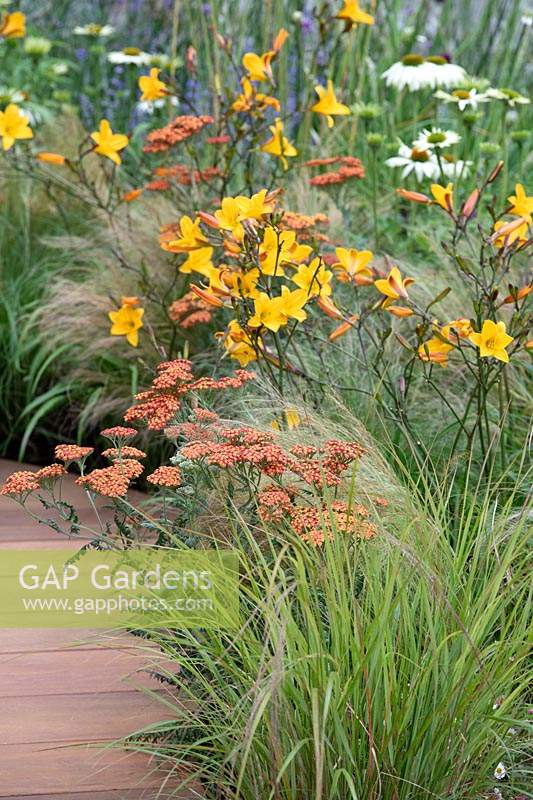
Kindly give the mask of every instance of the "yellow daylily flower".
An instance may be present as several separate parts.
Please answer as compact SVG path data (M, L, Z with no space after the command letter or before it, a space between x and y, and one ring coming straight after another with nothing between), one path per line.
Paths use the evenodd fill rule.
M436 203L447 212L449 213L453 212L453 183L448 183L446 187L436 184L431 184L431 192Z
M334 121L332 116L339 115L349 115L351 112L349 107L339 102L336 97L332 81L328 79L326 88L320 85L315 85L315 90L319 97L319 101L311 107L311 111L321 114L326 116L327 122L329 128L333 127Z
M158 99L163 98L168 94L168 90L166 84L158 78L161 71L160 69L155 67L150 70L150 75L139 77L138 82L139 87L142 93L141 97L141 101L152 101Z
M469 338L473 331L472 325L469 319L465 318L459 318L448 323L443 329L447 331L447 337L451 340L457 339L457 337L462 338ZM453 329L454 333L450 333L450 329Z
M270 298L266 292L259 292L257 296L254 300L254 313L247 323L249 327L256 328L265 327L274 332L278 332L279 328L287 323L288 319L281 307L281 297Z
M360 24L374 25L374 17L360 9L358 0L344 0L344 6L336 15L337 19L345 20L351 27Z
M162 248L174 252L189 252L196 249L204 248L210 244L200 228L200 219L196 218L194 221L186 215L181 218L179 225L180 229L180 238L162 243Z
M275 207L275 198L267 198L268 190L264 189L254 194L250 199L244 196L237 196L236 201L240 209L240 221L247 219L255 219L260 220L264 215L272 213Z
M129 140L126 135L113 133L108 119L103 119L100 123L99 131L91 133L91 137L96 145L93 151L108 158L117 165L121 165L121 159L119 155L119 151L125 148L128 144Z
M229 323L228 329L226 334L221 334L223 337L223 344L226 350L226 354L238 361L241 367L245 367L251 362L257 360L257 352L250 337L235 319ZM257 348L262 349L261 341L258 339Z
M372 283L372 270L367 267L373 257L373 253L367 250L359 251L353 248L349 249L338 247L335 251L338 261L332 265L336 273L337 279L343 282L353 281L359 283Z
M272 73L271 62L276 53L273 49L261 55L250 52L246 53L242 59L242 63L248 74L247 76L249 80L258 81L272 81L273 77Z
M28 119L16 104L9 104L4 111L0 111L0 135L2 138L2 144L4 151L9 150L13 145L17 139L29 139L33 137L33 133L29 125Z
M221 229L231 231L237 240L242 240L244 233L242 226L240 223L241 207L238 202L237 198L227 197L222 199L221 208L215 211L214 215Z
M26 17L24 13L19 11L11 13L6 13L0 24L0 37L6 38L21 38L25 36L26 30Z
M282 162L284 169L288 169L288 165L287 158L294 157L298 154L297 150L284 135L283 130L283 122L278 117L273 126L268 126L273 136L260 147L261 151L280 158Z
M114 336L125 336L129 344L134 347L138 347L138 330L143 327L142 319L144 312L144 308L136 308L129 304L125 304L118 310L108 312L108 316L112 323L110 334Z
M301 289L290 291L288 287L284 285L281 289L281 293L279 305L280 311L283 314L289 319L295 319L302 323L307 317L304 307L309 298L306 292Z
M418 351L418 355L421 360L436 363L444 368L447 364L449 350L453 350L453 345L447 343L436 337L434 337L419 346Z
M212 247L205 247L203 248L198 248L190 251L186 260L183 264L180 265L179 269L180 273L189 274L192 272L197 272L209 278L211 268L213 267L212 261L213 249Z
M393 267L390 272L387 278L374 281L374 284L378 290L387 297L392 299L407 298L408 296L406 289L410 284L414 283L414 279L409 277L402 279L400 271L397 267Z
M322 298L330 296L332 291L330 283L333 273L326 269L321 259L317 257L311 261L309 265L302 264L298 269L297 273L292 277L292 281L303 290L308 298L319 295Z
M527 196L522 184L518 183L515 186L515 195L509 196L508 200L512 205L509 213L520 217L524 217L530 224L532 223L533 203L533 196Z
M506 333L506 324L502 321L496 323L491 320L484 320L481 332L474 332L469 337L470 341L480 349L480 358L493 357L505 363L509 363L509 357L505 349L514 339Z
M256 111L262 111L268 107L273 107L279 114L280 108L280 104L277 98L255 91L255 89L247 78L243 78L241 82L243 89L242 94L238 95L236 99L232 104L231 109L237 113Z
M288 408L284 410L284 416L286 425L288 430L292 430L298 427L301 423L301 418L298 412L295 408ZM278 420L273 420L271 423L271 427L272 429L280 431L282 428ZM283 422L283 419L280 420Z
M293 231L287 231L277 232L272 226L265 229L263 240L259 247L259 254L261 270L263 274L280 276L284 275L283 264L293 261L292 254L292 249L295 243L296 235Z
M506 234L502 234L494 239L494 243L499 247L508 247L517 241L519 245L525 244L528 240L528 224L525 219L522 224L517 227L513 230ZM497 232L507 224L503 221L499 220L494 223L494 231Z

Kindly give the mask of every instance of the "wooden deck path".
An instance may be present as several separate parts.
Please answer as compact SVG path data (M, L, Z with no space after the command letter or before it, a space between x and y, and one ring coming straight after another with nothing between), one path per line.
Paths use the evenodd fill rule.
M141 688L146 687L163 695L167 691L145 671L157 665L158 653L140 645L140 640L126 634L107 634L103 631L46 629L0 629L0 799L6 800L160 800L186 796L172 792L171 785L159 792L166 776L148 755L110 747L110 743L147 725L173 716L171 710ZM31 520L10 500L0 497L0 549L29 547L51 549L69 546L66 538ZM82 492L69 479L65 494L89 515L89 505ZM0 482L10 472L21 467L11 462L0 461ZM201 796L191 791L189 798Z

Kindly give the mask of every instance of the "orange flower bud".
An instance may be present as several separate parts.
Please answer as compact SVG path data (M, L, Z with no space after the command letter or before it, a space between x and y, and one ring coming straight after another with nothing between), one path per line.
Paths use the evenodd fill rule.
M328 316L334 319L344 319L344 315L340 311L328 297L319 297L317 303L320 309Z
M461 215L467 219L469 219L475 211L480 194L479 190L475 189L470 195L465 202L463 206L461 211Z
M123 202L131 202L138 198L142 194L143 190L142 188L138 188L130 191L124 194L122 198Z
M330 341L334 341L342 336L348 332L352 328L354 323L359 319L358 315L353 315L340 325L333 330L330 334L328 338Z
M197 215L204 223L210 227L218 229L220 228L220 224L214 215L208 213L203 211L198 211Z
M51 152L41 152L36 155L37 159L42 162L57 165L64 165L67 161L66 157L60 154L55 153Z
M493 183L496 178L497 178L501 171L504 165L504 161L499 161L495 167L494 167L487 180L487 184Z
M501 304L509 304L519 300L528 295L533 289L533 285L528 285L516 290L514 294L511 294L505 297Z
M394 305L386 306L386 310L398 318L402 318L410 316L414 313L411 309Z
M522 226L527 221L525 217L520 217L516 219L507 223L500 227L497 231L493 233L489 239L489 242L494 243L495 240L500 238L500 237L504 238L514 231Z
M223 302L212 294L203 289L197 285L191 284L189 289L196 295L209 304L217 308L223 307Z
M404 198L408 200L422 204L429 204L432 202L429 197L422 193L401 188L397 188L396 192Z
M282 27L278 32L274 40L273 45L273 49L276 53L280 50L287 38L288 38L289 34L287 30Z
M140 301L138 297L136 296L122 296L121 301L121 305L123 306L127 306L134 307L138 305L139 305Z

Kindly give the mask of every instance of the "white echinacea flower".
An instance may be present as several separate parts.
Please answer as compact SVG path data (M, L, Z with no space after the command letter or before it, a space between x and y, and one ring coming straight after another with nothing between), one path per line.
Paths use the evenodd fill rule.
M486 96L492 99L503 100L512 108L516 105L524 105L530 103L530 99L527 97L514 90L506 88L489 88L486 92Z
M424 129L414 142L414 147L421 149L443 149L458 143L462 137L455 132L450 130L444 130L432 127L431 129Z
M434 179L438 177L439 173L439 167L435 155L428 150L420 150L415 147L411 148L403 143L400 143L398 155L385 160L385 164L391 168L402 167L402 178L404 178L412 172L414 172L416 179L420 182L426 179Z
M418 54L408 54L399 61L391 65L382 75L387 85L392 86L400 90L404 88L415 91L425 88L450 87L461 83L466 75L465 70L458 65L449 63L446 59L439 56L430 56L426 58Z
M434 97L441 100L446 103L456 103L460 111L464 111L467 107L476 110L479 103L487 102L490 98L484 93L478 94L477 89L473 88L471 89L456 89L450 93L439 90L434 93Z
M469 175L473 162L466 160L459 160L447 159L445 156L441 163L443 173L446 177L455 179L465 177Z
M113 64L131 64L141 66L148 64L149 54L146 53L135 47L127 47L120 51L112 51L108 53L108 61Z
M74 35L84 35L96 37L106 37L112 35L116 30L110 25L100 25L95 23L91 23L83 26L76 26L73 30Z

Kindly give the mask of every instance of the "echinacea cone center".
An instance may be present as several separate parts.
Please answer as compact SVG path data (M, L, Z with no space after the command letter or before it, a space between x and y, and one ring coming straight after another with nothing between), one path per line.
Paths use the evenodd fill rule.
M401 59L402 63L406 66L417 66L423 64L425 59L421 55L417 54L408 54Z
M425 150L420 150L414 147L411 152L411 160L419 162L425 162L429 160L429 153Z

